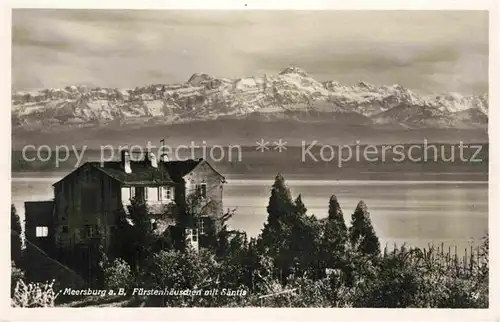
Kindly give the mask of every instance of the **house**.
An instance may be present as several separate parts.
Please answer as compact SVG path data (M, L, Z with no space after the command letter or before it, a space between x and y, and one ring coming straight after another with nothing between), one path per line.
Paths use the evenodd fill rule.
M43 245L47 253L56 253L60 250L75 248L75 245L86 245L97 235L104 237L105 247L109 247L116 222L116 214L119 209L126 210L133 199L144 201L152 214L163 214L174 206L185 207L186 200L196 192L204 203L211 203L210 212L205 215L213 218L222 216L223 208L222 200L225 178L204 159L177 161L169 161L165 158L158 161L152 153L145 153L142 158L131 158L129 151L122 149L120 160L105 162L87 162L57 182L53 184L54 194L51 209L47 209L47 202L44 203L45 215L39 214L37 202L26 203L26 219L27 235L38 240L38 244ZM203 222L186 230L188 242L197 250L199 238L205 233ZM164 230L174 222L165 220L160 223L153 223L155 229Z

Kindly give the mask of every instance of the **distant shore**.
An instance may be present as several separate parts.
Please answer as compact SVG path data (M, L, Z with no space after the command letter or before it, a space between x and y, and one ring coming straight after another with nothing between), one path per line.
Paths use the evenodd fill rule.
M363 181L398 182L457 182L484 183L488 183L488 173L471 173L404 173L400 174L394 173L360 173L353 177L342 175L324 174L326 175L284 173L289 181L322 181L331 183L336 181L344 183L350 181L356 182ZM11 173L11 178L15 181L19 181L23 180L30 181L34 181L38 180L45 181L52 179L56 181L68 174L71 171L42 171L38 172L28 171L19 171ZM246 181L269 181L272 185L272 180L277 173L257 174L239 174L235 173L226 175L226 180L232 183Z

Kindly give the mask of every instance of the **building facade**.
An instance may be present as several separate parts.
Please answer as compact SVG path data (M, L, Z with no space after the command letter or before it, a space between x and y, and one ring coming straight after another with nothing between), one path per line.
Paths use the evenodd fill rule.
M133 199L146 203L150 213L164 216L152 225L160 233L175 224L174 216L168 216L169 210L184 211L189 205L190 197L195 196L199 200L198 207L210 204L199 222L185 230L187 241L194 249L198 249L200 237L204 235L204 217L215 219L220 218L223 212L223 185L226 179L204 159L179 161L157 160L154 155L147 153L141 158L132 160L128 151L122 151L120 161L98 162L87 162L54 184L54 201L43 202L43 211L33 203L26 203L26 236L42 246L50 254L88 244L97 236L104 239L105 248L110 246L116 222L116 215L120 210L126 213Z

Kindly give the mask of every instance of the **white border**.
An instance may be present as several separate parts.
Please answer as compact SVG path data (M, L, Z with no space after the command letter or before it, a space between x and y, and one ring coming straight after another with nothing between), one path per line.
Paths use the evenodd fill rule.
M118 9L226 9L239 10L272 9L322 10L327 9L360 10L402 10L490 10L490 102L489 121L490 145L489 220L490 254L490 310L410 309L279 309L257 308L227 309L189 309L167 308L156 309L118 308L113 309L94 308L14 309L10 307L9 285L10 281L9 223L3 224L5 234L0 234L1 241L0 285L2 285L0 319L11 321L36 320L43 321L66 320L120 320L124 321L141 320L159 321L170 320L208 320L212 321L239 320L328 320L355 321L362 320L385 321L499 321L500 317L498 307L500 300L498 289L500 278L495 272L500 272L498 263L499 227L496 202L499 198L499 189L498 182L500 167L499 149L495 141L499 134L495 122L498 118L500 111L496 108L499 104L498 94L493 90L498 88L498 58L500 54L498 47L498 3L494 0L457 0L453 1L421 0L403 1L399 0L373 1L330 1L308 0L300 1L230 0L180 1L162 0L136 1L114 0L69 1L43 0L36 1L20 0L6 3L2 2L0 19L2 26L0 31L2 46L1 74L3 78L0 93L2 105L0 121L0 128L4 133L0 137L0 148L8 158L0 160L0 187L4 200L4 210L2 220L8 221L7 215L10 210L10 153L11 149L10 104L11 8L75 8Z
M271 1L267 0L211 0L207 1L197 0L185 0L181 1L165 0L134 1L132 0L111 0L101 1L97 0L79 1L37 0L17 0L10 3L12 8L56 8L123 9L196 9L211 10L215 9L248 10L262 9L269 10L323 10L327 9L344 10L437 10L487 10L493 6L494 1L482 0L417 0L409 1L385 0L370 3L360 0L339 0L335 1L329 0L277 0Z

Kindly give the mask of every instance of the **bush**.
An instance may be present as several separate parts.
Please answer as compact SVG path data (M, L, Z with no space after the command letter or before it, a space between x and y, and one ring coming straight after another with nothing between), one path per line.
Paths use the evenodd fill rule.
M11 264L11 298L14 294L14 291L17 284L20 280L24 279L24 273L21 269L17 268L14 261L12 261Z
M155 238L144 238L151 235L144 208L133 214L138 224L131 230L143 227L144 232L122 233L124 248L134 254L137 244L142 244L140 256L126 258L133 267L120 258L104 268L105 285L110 289L124 288L129 291L135 287L147 290L186 292L166 295L135 294L138 300L149 306L200 307L231 307L254 306L277 307L380 307L403 308L411 307L456 308L488 308L488 237L484 239L480 254L462 262L433 249L401 248L388 253L387 247L381 255L379 241L371 221L367 206L361 201L352 215L351 226L347 229L340 206L335 196L330 198L329 217L321 220L307 214L307 210L300 197L293 201L283 177L278 175L273 186L268 208L268 218L259 237L248 242L245 235L228 230L224 223L228 215L223 216L219 241L211 240L209 249L202 249L198 252L180 247L176 250L157 249L149 242ZM40 305L51 300L31 300L28 294L37 293L27 287L16 299L22 306ZM224 289L245 293L232 296L213 293ZM13 268L13 279L20 278L20 273ZM183 238L184 230L180 229L179 238Z
M133 279L132 272L130 266L127 262L120 258L114 260L111 264L105 267L104 272L105 284L107 288L112 289L116 289L121 288L130 289Z
M12 299L12 306L15 307L52 307L55 305L55 301L58 295L53 289L54 281L50 282L43 283L32 283L26 284L22 279L17 282Z
M143 268L140 277L140 286L149 289L157 289L159 290L168 289L181 291L186 290L201 290L217 288L216 281L217 276L216 269L216 263L213 257L206 253L197 254L193 251L189 250L185 252L172 250L168 251L162 251L153 255ZM172 296L154 296L150 298L150 305L159 306L211 306L211 297L197 296L188 296L174 295Z

